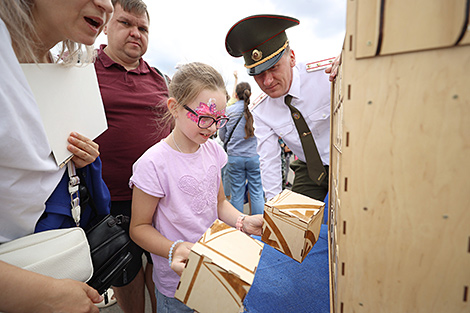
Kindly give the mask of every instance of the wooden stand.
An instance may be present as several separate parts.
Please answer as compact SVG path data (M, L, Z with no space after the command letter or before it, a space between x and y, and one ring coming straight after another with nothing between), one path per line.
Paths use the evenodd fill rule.
M351 312L470 312L470 55L470 34L467 1L410 1L398 0L390 1L348 0L346 36L342 53L342 65L332 91L329 230L330 258L330 289L331 313Z

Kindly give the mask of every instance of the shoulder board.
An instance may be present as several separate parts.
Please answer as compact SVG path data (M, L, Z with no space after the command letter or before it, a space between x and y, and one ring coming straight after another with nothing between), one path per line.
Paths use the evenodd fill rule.
M259 104L268 97L266 93L262 92L249 106L249 110L251 111Z
M318 61L312 62L306 64L306 68L307 72L312 72L316 71L323 70L329 66L334 62L335 58L335 57L331 58L330 58Z

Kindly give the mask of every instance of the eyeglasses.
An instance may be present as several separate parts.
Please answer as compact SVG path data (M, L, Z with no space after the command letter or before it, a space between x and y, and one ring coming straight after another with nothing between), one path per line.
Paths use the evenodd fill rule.
M221 117L217 119L216 119L211 116L204 115L200 115L194 111L186 105L183 105L184 108L191 113L195 115L198 119L197 123L198 127L202 129L206 129L210 127L215 123L216 123L216 128L219 129L225 126L227 123L229 119L228 117Z

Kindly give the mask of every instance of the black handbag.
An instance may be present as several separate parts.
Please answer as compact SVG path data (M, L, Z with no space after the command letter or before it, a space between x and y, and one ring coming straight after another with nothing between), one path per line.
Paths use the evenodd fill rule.
M90 248L94 272L87 284L97 290L101 294L105 293L107 289L111 287L114 281L127 267L133 256L129 249L131 241L128 235L122 225L129 222L129 217L122 215L114 216L109 214L95 224L90 228L85 231ZM78 172L79 182L80 203L83 208L89 205L97 218L99 218L98 211L90 193L80 172Z
M123 227L121 226L123 222L128 222L128 217L121 215L116 216L108 215L102 220L86 232L86 235L89 243L94 271L92 278L86 283L102 294L112 285L114 280L127 266L132 259L132 254L127 249L130 243L130 239Z

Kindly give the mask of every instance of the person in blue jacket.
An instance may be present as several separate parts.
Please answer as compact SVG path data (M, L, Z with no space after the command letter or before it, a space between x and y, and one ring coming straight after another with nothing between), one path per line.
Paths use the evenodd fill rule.
M219 135L227 148L228 160L228 173L231 186L231 197L230 201L233 206L243 213L243 209L245 194L245 185L249 194L249 200L252 214L262 214L264 209L264 196L261 178L259 157L256 150L257 140L254 135L253 118L248 107L250 102L251 88L249 84L245 82L241 82L236 87L236 96L238 101L227 109L227 113L229 120L226 126L219 131Z

